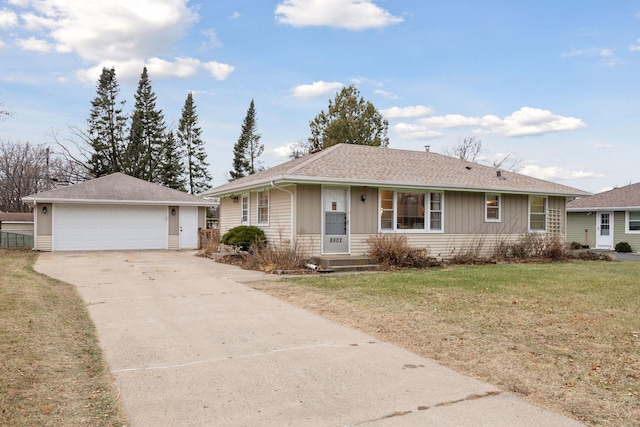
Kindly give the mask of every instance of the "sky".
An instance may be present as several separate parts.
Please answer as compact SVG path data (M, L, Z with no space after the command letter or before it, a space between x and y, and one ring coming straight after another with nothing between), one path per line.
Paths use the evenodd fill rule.
M251 100L255 101L257 128L266 151L259 158L267 168L287 161L291 146L306 141L310 135L309 122L328 105L342 87L353 84L389 121L389 148L438 152L452 148L459 140L474 136L482 141L481 162L490 164L506 155L521 160L519 172L594 193L640 181L638 146L640 133L640 1L548 0L529 1L471 0L236 0L232 1L136 0L0 0L0 108L12 114L0 121L0 140L49 145L54 153L61 151L54 140L69 145L73 128L84 129L102 67L115 67L126 112L131 110L141 70L145 65L168 127L175 130L188 92L193 93L214 186L228 182L234 147Z

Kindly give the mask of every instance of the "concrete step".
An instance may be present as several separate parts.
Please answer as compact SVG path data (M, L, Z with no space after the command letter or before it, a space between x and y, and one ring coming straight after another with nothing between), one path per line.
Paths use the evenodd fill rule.
M330 255L332 256L322 256L317 259L319 267L323 270L329 270L337 272L358 271L376 271L380 269L380 266L376 264L374 259L366 256Z

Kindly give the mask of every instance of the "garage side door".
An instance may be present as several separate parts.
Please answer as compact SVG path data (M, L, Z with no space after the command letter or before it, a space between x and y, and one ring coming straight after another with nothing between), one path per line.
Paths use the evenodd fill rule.
M168 241L167 207L159 206L74 205L55 204L53 211L53 251L78 250L115 250L138 249L167 249Z

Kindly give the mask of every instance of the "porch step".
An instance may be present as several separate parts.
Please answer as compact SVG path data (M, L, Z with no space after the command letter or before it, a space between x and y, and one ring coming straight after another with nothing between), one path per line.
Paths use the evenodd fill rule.
M376 264L374 259L366 256L351 256L345 255L341 256L337 255L332 255L330 256L324 256L318 257L318 263L322 270L331 270L335 272L346 272L369 271L376 271L380 269L380 266Z

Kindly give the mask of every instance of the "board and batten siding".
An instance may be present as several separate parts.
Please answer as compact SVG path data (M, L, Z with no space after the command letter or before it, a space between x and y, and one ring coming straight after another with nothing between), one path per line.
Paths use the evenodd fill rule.
M321 232L322 210L322 187L319 185L298 185L296 193L296 232L298 236L317 235L319 239Z
M582 245L587 245L591 248L595 248L596 244L596 225L597 217L594 213L582 212L568 212L567 216L566 239L567 243L576 242ZM614 224L615 227L618 224Z

